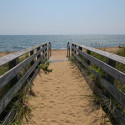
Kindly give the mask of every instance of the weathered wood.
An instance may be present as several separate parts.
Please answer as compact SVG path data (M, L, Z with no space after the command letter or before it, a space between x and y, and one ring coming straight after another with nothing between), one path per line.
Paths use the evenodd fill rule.
M124 125L125 121L125 118L115 106L111 104L111 103L106 96L105 97L101 89L98 88L97 92L96 90L97 94L98 94L102 97L99 98L102 99L102 100L107 108L108 108L111 113L120 124L120 125ZM89 71L95 73L93 74L97 75L98 78L98 75L94 70L90 69L89 65L85 62L77 55L74 53L73 52L74 55L82 65L86 67ZM104 83L103 84L105 83L101 81L100 83Z
M8 63L13 60L19 57L20 56L21 56L39 47L40 46L44 45L45 43L41 44L40 44L34 47L33 47L23 50L16 52L15 52L11 54L5 55L7 56L0 57L0 66L4 65L4 64Z
M104 88L107 88L105 89L109 91L108 92L121 104L125 109L125 95L122 94L117 88L112 85L113 84L109 82L105 79L101 78L99 80L101 84Z
M5 125L9 125L11 120L12 120L15 114L13 113L15 113L15 109L13 108L12 108L9 113L8 113L4 119L2 124ZM29 88L30 88L31 85L34 79L40 70L39 67L35 72L32 77L28 83L25 87L25 90L23 90L27 93Z
M33 59L30 64L31 67L34 63L35 62L34 59ZM30 52L30 56L34 54L34 50L33 50ZM29 77L31 78L33 76L34 72L34 70L30 75Z
M23 84L27 79L33 70L34 70L41 60L43 58L44 54L47 54L45 53L32 65L34 66L31 66L29 70L25 73L23 77L21 77L21 79L7 92L0 100L0 115L2 112L11 100L22 86Z
M86 62L89 66L90 64L90 62L87 58ZM91 53L88 49L86 53L90 55Z
M85 66L89 71L95 74L98 78L100 82L101 86L102 86L107 89L112 96L125 108L125 95L124 95L116 88L109 82L106 80L102 78L100 78L100 74L99 74L95 71L90 68L88 64L83 61L80 57L73 52L73 55L79 60L81 64Z
M74 48L73 50L74 44L72 44L72 49L71 47L72 52L74 52Z
M50 57L50 44L48 44L48 61Z
M105 103L104 104L109 110L116 120L120 125L125 125L125 118L116 107L115 105L114 107L114 103L113 105L110 100L104 95L101 89L98 89L98 93L101 97L100 96L101 100Z
M50 52L50 58L51 56L52 44L53 43L49 42L49 46Z
M70 45L69 47L69 58L70 56Z
M67 57L70 57L68 55L69 45L69 41L67 44Z
M101 61L94 57L85 53L84 53L78 49L77 49L73 47L73 49L74 49L84 57L91 61L93 63L97 65L97 66L101 66L99 67L101 68L108 73L113 77L118 80L124 84L125 84L125 73L122 72L111 66L107 64L102 61Z
M9 69L11 69L16 66L19 62L19 59L17 58L9 62Z
M33 49L30 53L30 56L34 54L34 50ZM34 60L32 60L30 64L31 64L31 67L34 63Z
M106 63L111 66L115 68L116 66L116 61L109 59L111 58L106 58ZM110 82L113 84L114 84L114 82L115 78L108 74L108 71L105 75L105 78Z
M76 53L76 50L74 50L74 53ZM75 48L78 46L74 45Z
M11 109L7 115L2 122L3 122L2 125L10 125L10 123L13 118L15 114L15 109L13 109L15 108Z
M70 46L68 41L67 46L67 57L70 57Z
M18 74L21 70L27 66L27 64L29 64L34 58L38 56L41 51L44 51L42 49L40 50L36 53L33 55L29 57L25 60L17 65L12 69L11 69L7 72L4 74L0 76L0 88L4 87L10 80Z
M43 55L45 52L45 45L42 45L43 51ZM43 56L43 58L44 58L44 57Z
M83 45L72 43L78 46L82 46L81 47L91 51L92 52L94 52L100 55L104 56L113 60L120 63L125 64L125 57L119 56L115 54L107 52L97 49Z
M17 58L9 62L9 69L12 69L14 67L19 63L19 58ZM19 74L16 74L14 78L9 80L10 84L13 85L19 80ZM9 71L10 71L11 70L9 70Z
M44 52L45 53L47 53L47 49L45 47ZM45 54L44 58L48 57L47 56L47 54Z
M37 59L39 59L41 55L40 53L37 57ZM37 50L38 52L40 49L40 47L38 47Z

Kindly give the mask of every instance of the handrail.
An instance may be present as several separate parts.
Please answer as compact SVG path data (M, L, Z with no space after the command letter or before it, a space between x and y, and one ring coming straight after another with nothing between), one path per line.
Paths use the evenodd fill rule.
M120 63L125 64L125 57L122 57L118 55L112 53L106 52L102 50L97 49L87 46L79 44L73 43L71 43L77 46L79 46L88 50L96 53L100 55L104 56L113 60Z
M49 44L45 43L37 45L33 47L23 50L10 54L9 54L5 56L0 58L0 66L2 66L7 63L9 63L10 64L6 66L9 67L9 70L4 73L4 74L0 76L0 92L4 93L1 95L0 102L0 116L2 112L3 114L5 109L7 108L9 103L11 103L13 98L17 95L18 92L27 80L30 81L32 81L37 74L39 70L39 66L43 60L45 62L50 58L51 54L51 44L49 41ZM29 57L28 57L21 62L19 62L20 55L21 56L28 53L29 55ZM5 122L3 118L3 122L7 123L10 119L10 117L11 111L8 111L7 118L5 115ZM25 87L28 88L30 83L26 83ZM27 66L27 69L22 73L21 71L25 69ZM11 85L11 87L8 87L8 85ZM15 101L17 101L16 99Z
M37 48L42 46L43 45L48 43L43 43L29 48L27 48L27 49L15 52L2 57L0 57L0 66L1 66L19 57L20 56L21 56Z
M125 57L122 57L112 53L107 52L97 49L83 45L72 43L72 55L86 68L95 75L98 79L100 88L97 89L100 89L102 91L102 95L100 96L104 97L104 94L107 99L113 97L118 103L122 108L125 108L125 94L117 88L114 86L115 80L118 80L120 83L120 85L124 85L125 83L125 73L118 70L116 66L116 62L122 63L119 65L125 65ZM125 118L122 114L120 110L118 110L117 106L115 107L111 104L111 107L115 108L114 111L112 113L112 108L111 108L106 104L105 104L111 112L114 116L121 125L124 123L125 123ZM106 62L102 61L94 56L92 55L94 54L90 52L93 52L99 55L106 57ZM103 71L105 71L104 77L97 71L96 70L95 66L99 66ZM83 51L83 49L85 49L88 51ZM103 98L102 100L104 100Z

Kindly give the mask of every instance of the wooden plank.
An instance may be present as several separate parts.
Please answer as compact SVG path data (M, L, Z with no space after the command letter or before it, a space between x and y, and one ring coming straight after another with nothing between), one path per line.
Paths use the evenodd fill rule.
M31 56L34 54L34 50L33 49L30 53L30 57ZM31 67L34 63L35 62L34 59L33 59L30 64ZM32 77L34 73L34 70L30 75L29 77Z
M12 120L14 116L15 110L16 109L12 108L9 113L8 113L4 119L2 124L5 125L9 125L11 120ZM29 82L25 87L25 88L26 94L28 90L34 79L40 70L39 68L38 68L33 75Z
M31 66L31 67L24 75L10 90L6 93L7 94L3 96L0 100L0 115L2 112L11 100L22 86L23 84L27 79L33 70L34 70L41 60L43 58L44 54L32 65L34 66Z
M109 59L111 58L106 58L106 63L111 66L115 68L116 66L116 61ZM106 79L113 84L114 84L114 82L115 78L110 75L107 73L106 72L105 77Z
M78 54L77 56L73 51L73 55L79 60L81 64L85 66L89 71L95 74L98 78L102 86L107 89L110 94L125 108L125 95L124 95L116 88L109 82L106 80L102 78L100 78L100 75L89 67L89 65L83 61L79 56L78 58Z
M103 95L103 94L102 90L98 88L97 93L98 94L102 97L101 98L105 105L109 110L115 118L117 120L115 121L119 121L117 122L121 124L119 125L124 125L125 121L125 118L116 107L117 106L111 105L111 103L107 97ZM74 56L78 57L80 61L79 62L84 66L87 68L88 67L89 68L89 66L86 62L85 64L82 59L81 59L75 54ZM89 88L92 88L90 84L87 84L91 87ZM90 70L91 73L91 69L89 69L87 70ZM81 67L79 67L80 69L81 71ZM95 70L94 73L95 74L96 74ZM76 62L77 66L78 66L78 65Z
M32 77L28 83L25 87L25 89L26 93L27 93L33 81L40 70L38 67Z
M38 47L43 45L47 43L42 43L44 44L40 44L36 46L23 50L16 52L15 52L11 54L9 54L0 58L0 66L1 66L15 59L15 58L19 58L18 57L23 55L33 50L34 49L38 48Z
M40 53L37 57L37 59L39 59L41 55ZM40 47L38 47L37 50L38 52L40 49Z
M15 114L15 110L16 109L12 108L5 118L2 123L2 125L10 125L12 123L10 123L13 118Z
M89 66L90 64L90 62L87 58L86 62ZM87 50L87 54L90 55L91 53L91 51Z
M121 113L116 107L115 105L114 107L114 103L113 105L110 100L104 95L101 89L98 89L98 92L101 97L100 97L102 101L103 101L105 106L109 109L110 113L113 115L117 122L121 125L125 125L125 118Z
M125 84L125 73L124 73L120 71L115 68L114 68L111 66L107 64L102 61L101 61L94 57L85 53L84 53L78 49L77 49L73 47L76 51L77 51L83 56L98 66L100 66L100 68L101 68L113 77L118 80L124 84Z
M3 87L15 76L24 68L28 65L26 64L29 64L35 57L39 55L39 54L42 50L43 49L40 50L36 53L25 60L17 65L13 68L4 74L0 76L0 89Z
M18 64L19 64L19 58L17 58L9 62L9 69L12 69L14 67ZM16 74L15 77L12 77L14 78L9 80L9 81L11 85L14 85L19 79L20 78L19 74Z
M97 49L83 45L79 44L72 43L78 46L82 46L81 47L96 53L100 55L104 56L113 60L120 63L125 64L125 57L119 56L115 54L107 52Z
M101 78L99 80L102 86L107 89L110 94L124 107L125 109L125 95L124 95L116 88L112 85L113 84L109 82L105 79Z
M30 53L30 56L34 54L34 50L33 49ZM32 66L34 64L34 60L32 60L31 63Z
M51 53L52 47L52 43L50 41L50 58L51 56L51 55L52 51Z

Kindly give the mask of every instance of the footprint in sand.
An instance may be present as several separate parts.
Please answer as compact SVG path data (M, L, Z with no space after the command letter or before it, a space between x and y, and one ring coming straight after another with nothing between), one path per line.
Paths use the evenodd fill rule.
M48 101L51 103L55 103L56 102L52 100Z

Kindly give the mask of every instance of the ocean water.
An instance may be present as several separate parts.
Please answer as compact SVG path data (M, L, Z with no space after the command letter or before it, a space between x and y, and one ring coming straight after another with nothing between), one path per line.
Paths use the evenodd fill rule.
M87 45L93 47L106 47L121 46L125 45L125 35L0 35L0 52L11 51L17 51L28 48L29 47L33 46L40 43L48 42L52 42L52 48L55 49L66 49L67 43L68 42L73 43L71 42L79 43L85 45Z

